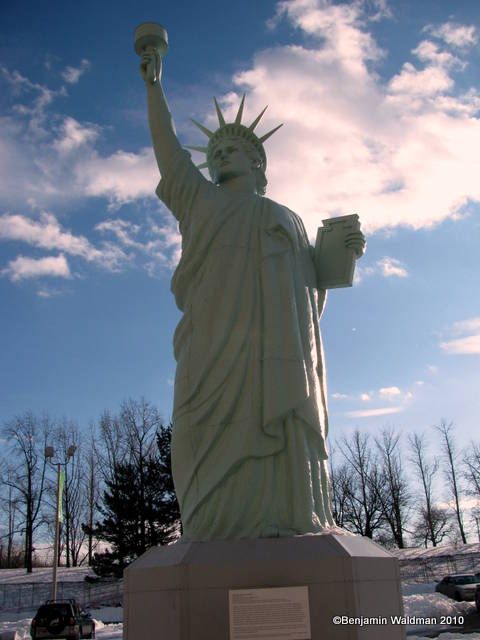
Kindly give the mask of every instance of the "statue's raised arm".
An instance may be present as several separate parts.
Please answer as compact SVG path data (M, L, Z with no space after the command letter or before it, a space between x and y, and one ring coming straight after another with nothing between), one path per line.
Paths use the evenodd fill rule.
M136 39L135 45L138 53L141 55L140 72L146 86L147 94L149 123L155 156L161 174L164 173L174 155L180 150L181 146L176 134L172 118L163 90L161 82L163 65L161 53L166 52L166 31L165 34L164 47L158 46L156 42L149 43L148 36L154 40L156 35L162 45L161 35L149 33L147 37L142 34L142 28L152 25L143 24L138 27L136 34L141 34ZM154 26L161 30L159 25Z

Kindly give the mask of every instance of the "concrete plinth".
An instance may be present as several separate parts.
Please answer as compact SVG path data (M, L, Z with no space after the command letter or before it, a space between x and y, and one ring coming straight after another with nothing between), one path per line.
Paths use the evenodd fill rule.
M392 624L390 616L403 614L397 559L365 537L331 534L297 536L292 538L271 538L177 544L170 546L152 548L128 567L125 574L124 613L124 637L128 640L228 640L230 636L229 605L229 590L301 586L308 586L308 594L312 640L399 640L406 637L403 625ZM356 624L333 624L334 616L357 618ZM368 624L366 618L377 618Z

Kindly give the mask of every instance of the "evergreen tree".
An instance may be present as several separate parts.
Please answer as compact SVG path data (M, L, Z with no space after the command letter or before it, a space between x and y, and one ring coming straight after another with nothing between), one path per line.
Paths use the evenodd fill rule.
M174 491L170 459L170 443L171 425L159 429L155 435L156 449L150 449L147 455L142 458L140 474L138 459L115 464L111 478L107 480L102 503L98 507L103 520L97 524L93 532L95 536L109 545L107 552L94 554L93 569L98 575L113 575L120 578L127 565L151 546L170 543L176 536L176 525L179 521L179 509Z

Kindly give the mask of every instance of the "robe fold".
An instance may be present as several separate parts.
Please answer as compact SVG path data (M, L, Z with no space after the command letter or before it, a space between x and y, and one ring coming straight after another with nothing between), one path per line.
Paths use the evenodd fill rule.
M173 158L157 189L157 194L178 220L182 239L182 256L172 280L172 291L183 316L174 334L174 352L177 363L174 393L172 448L172 470L180 507L185 541L298 534L319 531L334 524L331 514L325 444L328 428L323 357L319 323L326 292L317 290L312 251L301 219L293 212L264 197L252 194L232 194L206 180L192 163L188 152L182 150Z

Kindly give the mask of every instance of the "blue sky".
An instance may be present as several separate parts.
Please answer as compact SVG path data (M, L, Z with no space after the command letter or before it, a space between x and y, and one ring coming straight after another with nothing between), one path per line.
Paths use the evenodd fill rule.
M216 95L229 119L233 119L242 92L247 92L246 120L252 120L266 104L270 105L257 131L262 134L281 122L286 124L267 143L269 196L301 214L313 243L320 220L335 215L359 213L368 242L367 253L358 265L355 287L330 292L322 327L327 361L331 432L337 438L357 427L375 434L384 426L423 431L443 419L455 421L460 445L478 435L480 364L479 240L480 236L479 4L470 1L332 2L317 0L242 2L164 2L64 2L3 4L0 25L0 296L0 421L28 409L73 417L85 428L106 408L115 410L124 398L145 395L170 419L174 371L172 335L180 316L170 292L170 280L181 249L174 219L154 195L158 174L150 147L144 88L133 47L133 30L141 21L160 21L169 31L170 48L165 60L164 85L182 144L199 144L204 140L188 118L215 125L212 95Z

